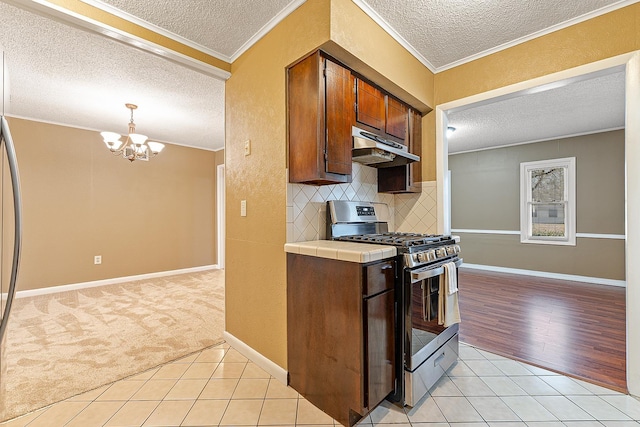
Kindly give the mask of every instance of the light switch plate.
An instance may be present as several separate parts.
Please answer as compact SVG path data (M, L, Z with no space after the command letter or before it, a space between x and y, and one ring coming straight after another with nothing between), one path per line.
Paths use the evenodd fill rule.
M251 153L251 142L252 141L248 140L246 142L245 140L244 150L244 154L245 156L249 156Z
M246 212L247 207L246 204L246 200L241 200L241 211L240 213L241 217L246 217L247 215L247 210Z

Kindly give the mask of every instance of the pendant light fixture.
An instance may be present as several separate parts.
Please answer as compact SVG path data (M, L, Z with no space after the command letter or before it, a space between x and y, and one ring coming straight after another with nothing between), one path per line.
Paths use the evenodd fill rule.
M121 140L121 135L113 132L100 132L107 147L113 154L122 156L132 162L136 160L143 160L148 161L150 157L155 156L163 150L164 144L148 140L147 136L136 133L135 125L133 117L134 110L138 108L136 104L126 103L126 108L130 109L131 113L130 121L128 125L128 133L125 140Z

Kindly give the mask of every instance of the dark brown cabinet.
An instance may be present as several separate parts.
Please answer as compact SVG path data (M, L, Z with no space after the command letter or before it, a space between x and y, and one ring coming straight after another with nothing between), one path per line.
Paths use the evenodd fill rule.
M391 135L403 140L406 140L408 121L408 108L406 104L404 104L392 97L387 95L385 98L386 102L386 107L385 109L386 113L385 130L388 135Z
M408 115L409 107L405 104L374 86L363 80L353 76L356 106L355 125L373 132L378 131L377 133L403 144L407 145L408 119Z
M363 80L358 78L354 78L355 91L356 97L356 122L369 126L380 131L385 131L385 95L377 88Z
M317 51L288 68L288 140L289 182L319 185L346 183L352 182L352 125L357 126L396 142L406 145L411 153L421 156L421 117L419 112L372 84L355 75L350 70L319 51ZM378 191L388 193L420 192L421 166L417 161L407 166L378 167Z
M350 70L331 60L318 51L288 69L288 111L289 119L288 128L289 150L289 181L293 183L304 183L316 185L351 182L351 170L352 130L354 97Z
M421 187L420 183L422 179L421 162L414 162L404 166L399 166L378 169L378 192L385 193L416 193L421 192ZM422 157L422 115L417 111L410 108L407 115L408 123L408 147L410 152Z
M396 272L395 260L386 260L368 264L361 264L289 253L287 257L287 305L289 385L312 403L343 424L351 426L374 408L394 389L396 381L394 284Z

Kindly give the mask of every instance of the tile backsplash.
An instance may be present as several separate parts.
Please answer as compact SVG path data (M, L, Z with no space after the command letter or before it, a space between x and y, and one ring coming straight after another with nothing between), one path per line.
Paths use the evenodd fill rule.
M436 229L436 189L435 182L423 182L423 192L419 194L407 194L397 195L377 193L377 170L354 162L352 173L352 182L348 184L340 184L320 186L287 183L287 233L286 242L296 242L322 239L326 239L326 201L331 200L353 200L385 203L389 206L391 218L389 225L390 230L399 231L412 231L424 233L434 233Z
M422 192L417 194L398 194L394 196L395 208L395 231L424 233L429 234L436 234L437 230L437 188L435 180L428 182L422 182Z

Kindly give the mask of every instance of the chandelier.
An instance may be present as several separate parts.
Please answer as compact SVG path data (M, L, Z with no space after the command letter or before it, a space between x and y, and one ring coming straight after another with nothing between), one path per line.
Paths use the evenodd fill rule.
M143 160L148 161L150 157L155 156L163 150L164 144L152 141L148 141L146 136L135 132L135 125L133 117L133 111L138 108L136 105L128 103L124 105L131 111L131 117L128 126L128 133L124 141L121 140L121 135L113 132L100 132L103 138L105 143L111 152L116 155L120 155L132 162L136 160Z

